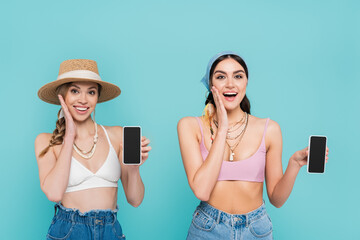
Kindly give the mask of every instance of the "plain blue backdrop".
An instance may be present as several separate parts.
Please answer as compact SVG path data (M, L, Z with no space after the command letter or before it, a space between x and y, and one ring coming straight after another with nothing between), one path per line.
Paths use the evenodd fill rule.
M359 110L360 8L358 1L263 1L204 1L79 1L13 1L0 2L0 24L1 28L0 49L1 91L0 95L1 111L0 120L1 132L0 217L1 239L44 239L53 215L53 205L40 190L37 165L34 153L34 139L40 132L53 132L59 107L42 102L37 96L38 89L46 83L56 79L60 63L64 60L74 58L89 58L97 61L101 77L120 86L122 93L117 99L97 105L96 116L97 122L104 125L141 125L145 136L151 139L152 150L149 159L140 169L146 188L145 198L141 206L136 209L127 204L121 186L119 192L120 221L128 239L185 239L193 211L199 202L189 188L180 155L176 129L178 120L185 116L199 116L203 112L206 90L200 82L209 59L218 51L231 50L239 52L247 63L249 70L249 81L247 93L251 103L253 115L264 118L269 117L280 124L283 135L283 168L287 166L288 159L294 152L307 146L309 134L327 135L330 152L325 175L308 175L304 167L299 173L292 194L284 206L278 209L271 205L265 192L264 198L274 225L274 239L358 239L359 211L357 205L360 200L358 175L360 164L357 148L360 134Z

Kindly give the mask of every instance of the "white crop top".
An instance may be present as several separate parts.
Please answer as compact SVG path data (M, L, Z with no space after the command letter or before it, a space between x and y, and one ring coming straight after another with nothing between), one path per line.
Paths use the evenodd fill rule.
M121 171L120 170L120 165L118 157L111 143L106 130L102 125L100 125L104 131L109 144L109 152L105 161L98 171L95 173L92 172L72 156L68 186L65 192L72 192L87 189L101 187L117 187L118 185L117 183L120 178Z

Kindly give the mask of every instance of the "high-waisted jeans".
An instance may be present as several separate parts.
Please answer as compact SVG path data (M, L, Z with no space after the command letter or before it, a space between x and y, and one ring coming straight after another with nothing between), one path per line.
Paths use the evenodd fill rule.
M66 208L60 204L55 204L55 211L58 210L56 214L53 218L52 222L47 235L47 239L56 240L75 240L113 240L126 239L122 232L122 229L117 219L117 210L94 210L83 213L76 209Z
M246 214L239 215L226 213L215 208L205 202L201 202L194 212L192 221L188 233L187 240L228 240L253 240L257 239L268 240L273 239L272 234L272 223L266 211L264 203L257 209Z

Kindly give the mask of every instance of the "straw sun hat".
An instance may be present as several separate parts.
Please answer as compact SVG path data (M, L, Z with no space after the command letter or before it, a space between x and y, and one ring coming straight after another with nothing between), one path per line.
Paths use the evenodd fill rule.
M104 102L112 99L120 95L121 91L119 87L111 83L106 82L101 79L99 75L97 66L96 62L92 60L82 59L70 59L72 60L67 60L61 63L59 73L57 79L54 81L46 84L39 89L38 94L39 98L45 102L53 104L60 105L58 97L56 93L57 88L63 84L71 82L93 82L97 83L101 85L101 90L99 98L98 103Z

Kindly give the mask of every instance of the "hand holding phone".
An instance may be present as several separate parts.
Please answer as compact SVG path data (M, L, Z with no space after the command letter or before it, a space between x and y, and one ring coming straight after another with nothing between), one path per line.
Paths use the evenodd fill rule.
M325 171L326 152L327 144L327 137L325 136L310 136L309 139L309 146L308 163L307 167L308 173L324 173Z
M141 127L139 126L124 126L123 129L123 162L124 164L133 165L139 165L141 162Z

